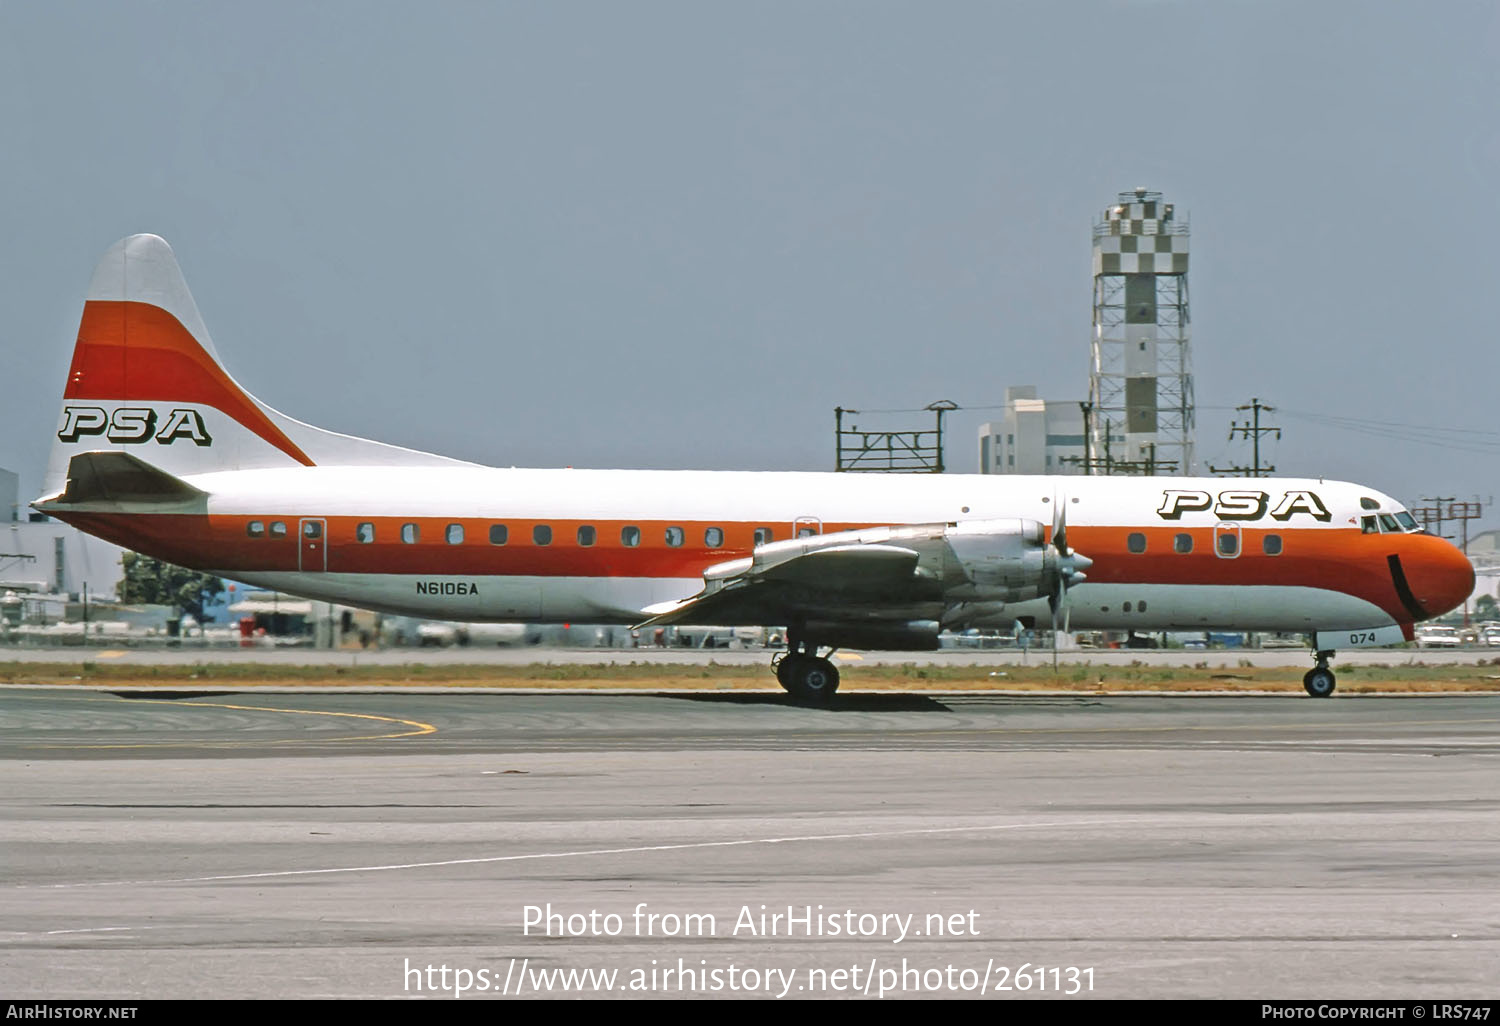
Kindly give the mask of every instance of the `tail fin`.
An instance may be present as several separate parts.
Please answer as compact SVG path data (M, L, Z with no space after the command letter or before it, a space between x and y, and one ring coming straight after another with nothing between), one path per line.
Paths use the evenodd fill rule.
M306 465L455 465L458 461L314 428L278 413L246 392L223 369L169 245L155 235L134 235L114 244L101 260L89 285L43 494L54 496L66 489L69 459L90 450L117 449L130 452L175 476L226 470Z

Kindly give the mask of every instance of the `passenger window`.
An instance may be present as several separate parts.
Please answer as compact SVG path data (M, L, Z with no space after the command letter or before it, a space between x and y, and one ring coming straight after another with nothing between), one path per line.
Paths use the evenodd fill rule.
M406 523L402 525L400 533L401 541L406 544L416 544L419 538L419 529L417 523Z
M1129 552L1137 554L1146 552L1146 538L1143 533L1133 532L1127 536L1127 547Z
M718 548L723 546L724 540L724 533L722 529L718 527L710 527L705 530L704 540L707 547L712 548Z
M1282 554L1283 546L1282 537L1277 534L1265 534L1262 539L1262 549L1265 554L1274 556Z
M758 546L772 542L774 539L774 533L772 528L766 527L757 527L754 532L754 546Z
M275 521L270 523L270 536L273 538L285 538L287 535L287 528L285 523L281 521Z
M258 520L251 520L247 526L247 533L249 537L256 538L264 537L265 532L265 526L263 522Z
M508 540L508 527L504 524L492 524L489 529L489 540L492 545L505 545Z
M1238 553L1239 541L1237 534L1227 531L1218 535L1217 542L1218 553L1222 556L1233 556Z
M594 546L596 539L596 530L593 526L586 525L578 527L576 535L578 545L585 547Z
M464 541L465 533L463 525L456 523L448 524L445 530L445 539L448 545L456 545L460 544Z
M633 526L624 526L621 531L621 542L624 547L635 547L639 546L641 538L641 532L639 527Z
M1378 524L1376 516L1365 516L1361 518L1361 525L1362 533L1367 534L1371 534L1378 533Z
M1147 604L1144 600L1137 603L1137 611L1141 613L1146 612L1147 608Z
M1174 552L1181 554L1192 553L1194 544L1192 535L1185 533L1179 533L1175 535L1173 544Z
M1123 603L1122 611L1129 614L1132 610L1132 603L1128 601Z
M552 528L548 525L535 525L532 534L534 544L540 546L550 545L552 541Z
M665 536L666 544L671 547L678 547L682 546L685 540L685 532L683 528L679 526L671 526L665 529Z
M302 532L304 537L310 539L316 539L321 537L322 533L322 522L317 520L308 520L303 522L302 527Z
M375 540L375 528L373 522L365 522L357 525L356 532L356 539L359 543L370 544Z

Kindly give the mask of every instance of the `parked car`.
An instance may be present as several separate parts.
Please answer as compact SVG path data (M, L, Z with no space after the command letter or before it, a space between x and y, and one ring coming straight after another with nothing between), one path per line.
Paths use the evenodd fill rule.
M1451 647L1455 648L1461 646L1461 637L1458 630L1454 627L1437 624L1424 624L1415 628L1415 643L1421 648Z

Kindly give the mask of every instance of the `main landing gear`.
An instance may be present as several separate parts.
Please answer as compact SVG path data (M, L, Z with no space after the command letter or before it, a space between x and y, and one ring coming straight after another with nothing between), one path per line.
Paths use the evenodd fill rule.
M810 704L827 704L839 687L839 672L830 659L816 655L817 645L804 640L788 637L788 651L773 663L778 682L794 698Z
M1329 659L1336 653L1330 650L1316 652L1317 665L1304 676L1303 681L1305 690L1311 697L1322 698L1329 697L1335 691L1336 677L1328 666Z

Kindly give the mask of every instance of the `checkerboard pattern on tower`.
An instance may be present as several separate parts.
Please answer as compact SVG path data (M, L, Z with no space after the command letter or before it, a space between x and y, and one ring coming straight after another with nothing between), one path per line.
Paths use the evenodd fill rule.
M1094 459L1105 463L1104 472L1155 473L1192 472L1194 422L1187 282L1189 240L1188 225L1160 195L1142 188L1121 194L1093 228L1094 319L1090 389ZM1111 433L1124 429L1124 449L1109 447Z

